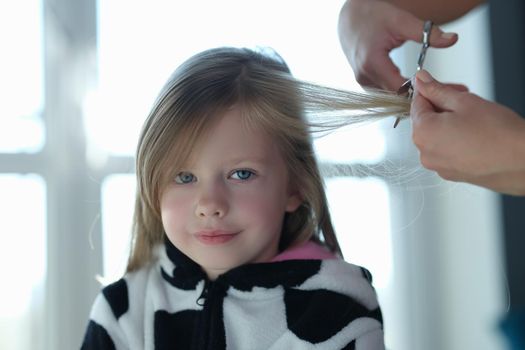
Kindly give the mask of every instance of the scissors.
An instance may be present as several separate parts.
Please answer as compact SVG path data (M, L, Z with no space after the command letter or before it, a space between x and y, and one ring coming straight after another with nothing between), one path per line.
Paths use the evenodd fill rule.
M429 41L431 30L433 25L433 21L428 20L424 22L423 31L422 45L417 64L417 71L421 70L426 56L426 52L429 46L430 46ZM410 99L412 98L414 90L412 83L412 79L408 79L400 87L397 92L398 95L403 95ZM396 128L400 120L400 117L397 117L392 128Z

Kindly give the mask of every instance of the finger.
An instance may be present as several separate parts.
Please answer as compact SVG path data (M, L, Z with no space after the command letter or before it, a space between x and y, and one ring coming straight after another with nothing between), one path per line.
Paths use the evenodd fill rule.
M449 47L455 44L458 40L458 36L456 33L448 32L443 32L438 26L433 26L430 34L429 43L431 47L440 48L444 48Z
M424 21L408 13L404 13L403 18L398 23L404 24L400 26L399 30L404 39L420 42L423 42L423 31ZM431 47L440 48L450 47L456 43L458 39L457 33L449 32L443 32L438 26L433 25L430 34L429 43Z
M464 84L450 83L445 83L444 85L449 87L459 92L469 92L469 88L465 85Z
M422 163L427 169L433 160L432 153L436 139L434 135L435 127L436 123L440 120L431 102L419 94L414 94L410 111L410 115L412 127L412 140L414 144L421 152L420 157Z
M361 86L366 87L383 89L381 90L395 91L407 80L401 76L399 68L395 65L386 52L385 51L384 55L378 54L371 56L373 57L362 65L361 74L356 74L356 79Z
M457 100L458 94L462 92L451 87L441 83L432 78L432 77L425 69L417 72L414 80L415 82L415 87L416 91L427 99L436 107L444 111L452 111L458 109Z
M412 122L417 123L423 119L434 113L435 111L434 107L430 101L423 96L418 93L415 93L412 100L410 114Z
M385 60L379 61L377 63L374 72L374 80L379 82L381 88L385 90L393 91L397 91L401 86L407 79L401 75L399 69L387 55Z

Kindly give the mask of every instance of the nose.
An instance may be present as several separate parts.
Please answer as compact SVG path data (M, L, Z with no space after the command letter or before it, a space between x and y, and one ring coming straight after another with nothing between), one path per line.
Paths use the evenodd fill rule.
M226 190L219 184L213 184L202 189L196 205L196 210L195 214L199 217L204 218L223 218L227 214L229 206L228 205Z

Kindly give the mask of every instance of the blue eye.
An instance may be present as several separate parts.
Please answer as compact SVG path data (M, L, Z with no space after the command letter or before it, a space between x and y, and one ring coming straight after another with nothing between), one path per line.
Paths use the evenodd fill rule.
M178 184L187 184L195 181L196 179L194 175L188 172L182 172L178 174L177 174L175 178L175 182Z
M249 170L243 169L239 170L237 170L232 173L231 177L235 179L242 180L247 180L254 175L254 172Z

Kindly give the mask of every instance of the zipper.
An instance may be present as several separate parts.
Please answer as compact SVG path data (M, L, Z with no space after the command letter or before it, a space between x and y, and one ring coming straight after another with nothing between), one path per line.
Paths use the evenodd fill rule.
M206 303L206 301L209 295L209 291L213 282L212 282L207 279L205 279L205 283L203 289L201 293L197 299L196 302L197 305L204 307Z
M221 349L225 348L225 335L222 329L216 327L223 323L222 308L226 290L223 285L219 282L206 279L203 289L196 302L199 306L202 306L201 317L198 327L197 335L197 349L201 350L216 350L218 345Z

